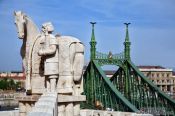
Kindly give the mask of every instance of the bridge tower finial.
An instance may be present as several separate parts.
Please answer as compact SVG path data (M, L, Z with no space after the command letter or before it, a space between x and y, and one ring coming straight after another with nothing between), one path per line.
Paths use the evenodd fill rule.
M125 49L124 47L124 53L125 59L130 60L130 47L131 43L129 39L129 35L128 26L132 23L124 23L126 26L126 35L124 45Z
M90 55L91 59L90 57L91 60L95 59L96 53L95 55L96 51L96 45L97 43L95 39L94 26L96 23L97 22L90 22L92 25L92 31L90 44L91 48L90 47L91 54L90 52L91 57Z

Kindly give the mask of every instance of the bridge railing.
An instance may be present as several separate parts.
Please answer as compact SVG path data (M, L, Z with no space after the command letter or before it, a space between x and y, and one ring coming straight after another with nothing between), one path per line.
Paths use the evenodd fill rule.
M113 53L109 54L103 53L96 51L96 55L95 59L109 59L107 58L116 59L124 59L124 52L123 52L116 54L111 54Z

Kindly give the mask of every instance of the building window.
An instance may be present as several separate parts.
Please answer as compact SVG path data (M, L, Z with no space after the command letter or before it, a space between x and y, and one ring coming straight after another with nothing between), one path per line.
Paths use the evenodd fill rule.
M164 84L162 87L163 92L164 91L166 91L165 86Z
M149 77L149 73L147 73L147 77Z
M164 73L162 73L162 77L164 77Z
M167 86L167 91L171 91L171 86Z
M167 83L171 82L169 81L171 80L167 80Z
M159 83L159 80L157 80L157 83Z
M169 77L169 73L167 73L167 77Z
M162 83L166 82L164 81L166 80L162 80Z

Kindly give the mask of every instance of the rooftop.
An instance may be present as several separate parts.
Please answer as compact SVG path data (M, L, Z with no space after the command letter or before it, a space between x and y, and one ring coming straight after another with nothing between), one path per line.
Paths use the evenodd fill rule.
M156 71L161 72L171 72L174 70L170 68L166 68L161 66L158 66L154 65L156 66L152 65L147 65L149 66L145 65L140 65L142 66L136 66L138 67L140 71L149 71L158 72Z
M173 76L175 76L175 71L173 71Z
M142 66L136 66L140 69L167 69L165 67L159 66L153 66L149 65L151 66L147 65L149 66L145 65L140 65Z

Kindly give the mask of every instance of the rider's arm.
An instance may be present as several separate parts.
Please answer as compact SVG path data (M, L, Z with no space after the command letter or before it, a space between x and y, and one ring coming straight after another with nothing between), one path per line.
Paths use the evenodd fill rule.
M50 44L48 48L46 49L41 49L38 54L41 55L50 55L55 54L56 50L57 50L58 44L56 40L57 39L53 37L51 38L50 39Z

